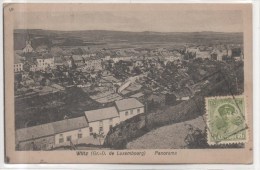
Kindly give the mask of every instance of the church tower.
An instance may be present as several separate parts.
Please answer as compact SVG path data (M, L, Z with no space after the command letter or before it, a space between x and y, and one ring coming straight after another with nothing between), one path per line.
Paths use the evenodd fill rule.
M31 45L31 40L29 36L29 34L28 34L26 42L26 45L23 50L24 53L29 53L34 51Z

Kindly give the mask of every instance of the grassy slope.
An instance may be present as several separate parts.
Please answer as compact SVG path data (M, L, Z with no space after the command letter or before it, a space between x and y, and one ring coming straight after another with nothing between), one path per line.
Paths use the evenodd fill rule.
M169 149L184 148L186 145L184 141L186 136L188 133L188 126L186 125L191 125L195 128L197 128L203 131L204 131L206 125L201 115L200 117L187 121L174 124L168 125L162 127L151 131L137 139L128 143L127 145L127 149L149 149L153 148L160 149Z

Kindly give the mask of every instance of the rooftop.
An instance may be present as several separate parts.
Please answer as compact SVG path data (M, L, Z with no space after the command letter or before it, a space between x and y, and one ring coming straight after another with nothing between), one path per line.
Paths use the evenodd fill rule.
M129 97L138 98L143 96L145 95L141 92L140 92L138 93L137 93L133 95L132 95Z
M83 59L81 55L72 55L73 60L76 61L82 61Z
M136 99L134 98L130 98L121 100L115 102L117 107L119 111L127 110L137 108L143 107L144 105Z
M52 124L50 123L46 123L48 124L36 125L38 126L29 127L21 129L16 130L16 141L24 141L29 140L46 136L49 136L54 134L54 130Z
M85 116L75 118L67 119L55 122L44 124L31 127L24 128L16 130L16 141L24 141L42 137L49 136L59 133L70 131L86 127L88 127L88 124L86 120Z
M53 122L52 125L53 123L54 132L56 133L60 133L64 132L78 129L86 127L88 127L88 124L86 120L85 116L81 116L81 117L74 118L61 120L62 121Z
M109 108L97 109L98 110L85 111L86 119L87 117L88 122L92 122L108 119L112 118L117 117L119 116L116 108L114 107L107 107Z

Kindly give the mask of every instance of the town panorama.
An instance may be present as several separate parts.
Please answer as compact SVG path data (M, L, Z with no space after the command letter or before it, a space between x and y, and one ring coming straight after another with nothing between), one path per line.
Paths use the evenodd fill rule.
M95 30L89 31L57 31L34 29L15 29L14 34L14 70L15 114L15 138L16 150L69 150L108 149L157 149L204 148L215 147L207 145L204 97L213 96L223 96L240 95L244 93L243 33L201 32L172 32L167 33L155 32L132 32ZM240 144L228 145L228 147L244 147ZM220 145L216 147L227 147Z

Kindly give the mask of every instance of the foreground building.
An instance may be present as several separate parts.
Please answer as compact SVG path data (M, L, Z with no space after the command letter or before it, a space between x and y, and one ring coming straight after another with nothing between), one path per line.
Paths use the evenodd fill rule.
M36 126L20 129L16 130L15 137L16 149L19 150L46 150L51 149L54 145L54 129L51 123L47 123L49 124L44 124Z
M144 113L144 105L136 99L134 98L130 98L121 100L115 102L116 104L117 109L119 113L120 121L125 121L125 120L142 113Z
M63 146L73 146L77 144L87 144L86 142L94 138L95 134L103 134L104 137L111 129L113 127L119 124L119 123L139 114L144 113L144 105L134 98L129 98L116 101L115 104L116 106L99 109L95 110L85 111L85 116L77 117L78 118L65 119L60 121L44 124L26 128L16 130L16 146L17 150L49 150L56 147Z
M89 136L89 131L88 124L84 116L76 118L68 119L67 119L55 122L44 124L26 128L16 130L16 135L15 133L16 139L16 148L19 150L48 150L58 146L74 144L77 144L79 139L85 138Z
M118 112L115 107L107 107L109 108L97 109L98 110L85 111L85 115L87 120L89 124L89 129L90 135L93 135L95 133L97 134L102 133L107 134L111 128L115 126L120 123L120 120Z
M77 140L83 138L84 138L89 136L89 132L88 123L85 118L85 116L82 116L80 117L70 119L66 119L61 121L53 122L52 125L54 129L54 144L56 145L61 144L65 144L69 145L71 143L69 142L78 143Z

